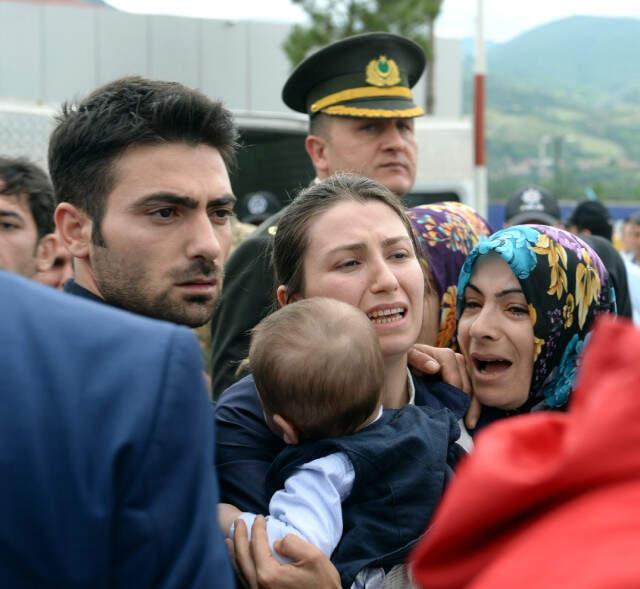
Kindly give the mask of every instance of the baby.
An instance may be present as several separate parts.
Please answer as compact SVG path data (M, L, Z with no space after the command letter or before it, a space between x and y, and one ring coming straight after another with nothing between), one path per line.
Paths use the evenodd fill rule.
M333 299L309 298L288 305L266 318L254 329L249 357L251 367L268 426L288 444L272 464L266 485L271 495L267 528L270 544L292 532L321 549L339 570L344 587L372 585L372 574L383 580L385 572L403 561L428 525L452 471L450 465L464 452L454 443L460 432L450 412L409 405L397 410L382 410L384 363L375 329L365 314L355 307ZM255 516L224 505L219 512L224 532L233 535L233 521L241 516L250 531Z

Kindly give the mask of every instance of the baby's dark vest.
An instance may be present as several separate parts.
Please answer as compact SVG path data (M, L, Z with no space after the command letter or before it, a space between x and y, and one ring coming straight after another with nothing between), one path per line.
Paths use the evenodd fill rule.
M278 456L270 468L268 482L270 493L282 488L285 481L300 465L335 452L344 452L353 463L355 474L353 490L342 506L343 522L343 536L330 558L340 573L343 586L350 587L358 572L365 567L384 567L386 571L396 564L402 563L425 530L442 495L446 483L451 474L451 467L463 451L454 442L459 436L459 429L453 416L448 410L434 410L426 407L406 406L397 410L386 410L380 419L355 434L287 447Z

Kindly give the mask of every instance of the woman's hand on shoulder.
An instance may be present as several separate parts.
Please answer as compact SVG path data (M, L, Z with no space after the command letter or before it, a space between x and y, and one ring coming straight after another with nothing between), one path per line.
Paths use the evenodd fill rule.
M463 355L455 352L449 348L440 348L423 344L415 344L409 352L408 358L410 366L421 373L431 375L440 373L443 381L462 390L467 394L471 394L471 382L466 367L465 361Z
M275 543L275 548L280 555L290 560L289 564L282 564L273 556L269 547L264 516L258 516L255 520L249 540L246 526L242 520L237 521L233 541L228 539L226 543L237 571L248 589L298 589L302 587L310 589L341 589L341 584L339 574L328 558L317 548L294 535L288 535L283 539Z

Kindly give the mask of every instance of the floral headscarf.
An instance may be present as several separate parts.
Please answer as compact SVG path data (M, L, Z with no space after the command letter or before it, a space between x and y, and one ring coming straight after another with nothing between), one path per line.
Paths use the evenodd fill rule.
M471 208L459 202L446 202L419 206L406 210L418 239L418 243L431 271L434 286L440 302L440 322L436 345L440 347L452 347L457 324L456 319L456 297L459 274L466 257L478 243L482 237L489 236L492 232L487 222Z
M608 275L600 259L590 246L569 232L548 226L529 225L511 227L499 231L479 244L469 255L463 267L458 285L457 313L459 317L463 309L465 289L471 277L474 265L480 256L496 252L508 264L519 281L527 301L535 338L533 378L528 402L523 409L530 409L537 405L541 408L561 408L565 406L574 383L578 359L596 315L606 311L615 311L615 294L609 283Z

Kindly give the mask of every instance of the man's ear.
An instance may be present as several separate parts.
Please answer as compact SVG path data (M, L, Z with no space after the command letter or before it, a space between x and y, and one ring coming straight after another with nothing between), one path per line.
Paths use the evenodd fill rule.
M57 206L54 217L58 231L63 242L74 258L88 258L90 251L92 228L92 221L85 212L79 209L70 203L64 202Z
M295 293L289 297L286 285L279 285L276 292L276 297L279 307L282 307L288 304L296 301L301 299L302 297L299 293Z
M308 135L305 140L305 148L311 160L316 172L317 177L322 180L329 176L329 163L327 157L327 140L324 138L317 135Z
M295 425L284 418L278 414L274 414L272 419L276 426L282 430L283 436L285 443L290 444L299 444L299 432Z
M53 233L51 233L44 236L40 239L36 248L36 254L35 258L36 262L36 270L39 272L44 272L51 269L55 258L57 246L56 239Z

